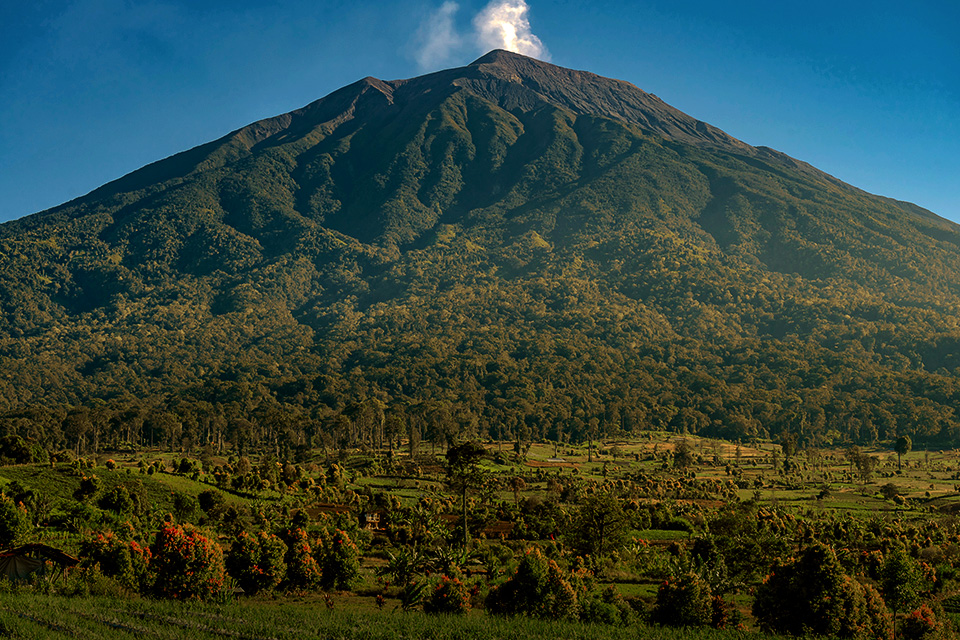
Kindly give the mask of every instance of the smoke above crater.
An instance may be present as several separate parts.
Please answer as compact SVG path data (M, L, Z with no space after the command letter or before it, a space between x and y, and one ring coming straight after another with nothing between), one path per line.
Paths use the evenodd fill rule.
M496 0L487 5L473 20L476 31L476 36L481 48L484 52L493 49L502 49L544 60L549 59L549 54L542 42L532 31L527 15L530 8L524 0Z
M540 39L533 33L528 16L530 8L525 0L492 0L472 19L472 31L460 32L455 21L459 6L456 2L448 0L424 19L417 33L416 61L423 70L433 69L451 62L464 53L484 53L493 49L503 49L547 61L551 56Z

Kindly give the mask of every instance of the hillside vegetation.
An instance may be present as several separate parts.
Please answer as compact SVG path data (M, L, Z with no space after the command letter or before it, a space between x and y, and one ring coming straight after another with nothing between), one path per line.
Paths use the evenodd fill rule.
M115 636L287 638L492 638L759 637L759 631L802 637L834 637L861 640L896 639L953 638L960 610L960 538L957 452L867 449L798 449L795 442L749 446L649 431L643 438L556 449L554 443L530 443L511 453L504 442L457 444L441 456L351 449L328 455L314 449L303 464L281 463L271 456L218 458L208 448L195 459L152 450L62 462L0 466L0 550L34 542L50 545L79 559L77 566L61 567L62 552L30 576L0 577L0 635L17 638Z
M158 162L65 205L0 227L0 429L51 449L94 450L107 443L183 445L184 440L291 451L298 447L427 440L438 443L471 436L574 441L654 429L738 439L792 434L806 444L867 443L908 435L916 442L946 447L958 443L960 387L960 229L919 207L871 196L770 149L750 147L673 109L631 85L497 51L469 66L404 81L361 80L298 111L248 126L217 141Z

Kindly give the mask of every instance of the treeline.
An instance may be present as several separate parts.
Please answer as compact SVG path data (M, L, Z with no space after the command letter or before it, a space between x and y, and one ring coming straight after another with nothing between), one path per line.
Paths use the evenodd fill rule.
M636 301L608 283L552 273L563 263L580 259L574 254L535 273L509 277L464 275L463 261L420 266L438 278L399 284L400 292L379 302L349 297L340 302L322 301L291 311L255 286L260 303L215 315L206 303L218 295L190 283L175 285L135 301L117 300L112 308L61 320L45 331L37 325L24 337L3 340L0 383L0 434L16 434L49 447L88 450L119 442L180 448L182 442L268 446L376 443L388 443L387 430L406 439L442 442L446 434L503 439L581 441L657 430L741 439L796 433L803 445L866 444L907 434L920 446L949 446L958 441L960 386L954 369L928 367L925 361L952 358L953 333L923 334L931 325L948 320L925 309L883 304L859 310L854 287L832 284L831 299L824 299L825 288L800 281L786 294L772 287L741 293L717 279L718 299L734 290L738 301L705 302L681 292ZM375 405L388 418L363 418L353 407Z

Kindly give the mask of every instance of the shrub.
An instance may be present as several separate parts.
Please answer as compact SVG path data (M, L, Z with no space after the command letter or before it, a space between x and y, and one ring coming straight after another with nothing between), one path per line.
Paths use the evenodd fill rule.
M521 560L513 576L500 586L492 589L486 600L487 607L492 613L508 615L524 614L536 617L557 619L566 618L576 618L578 614L578 593L573 584L575 577L564 571L552 560L547 560L538 549L529 550Z
M192 496L182 492L178 491L173 494L173 510L177 517L181 519L187 518L196 512L198 505L197 500Z
M215 489L205 489L197 495L197 502L203 510L209 514L212 511L221 511L227 499L223 497L223 494Z
M688 533L693 533L695 529L691 522L685 518L677 516L675 516L661 524L661 528L667 530L680 531Z
M83 502L91 500L100 492L102 484L101 480L95 475L88 476L84 475L81 479L78 489L73 494L76 499Z
M737 629L741 628L744 620L743 616L735 606L725 600L721 596L715 595L712 600L712 613L711 626L718 629Z
M74 533L80 533L86 530L102 528L101 524L103 520L104 513L100 510L85 503L77 502L65 505L63 513L52 518L52 523Z
M84 557L85 566L99 565L101 573L105 576L114 578L125 587L137 591L145 589L147 585L148 569L151 557L150 549L134 541L124 541L111 532L97 534L81 542L80 555Z
M899 637L903 640L932 640L943 637L944 634L943 625L930 607L924 604L905 617L900 628Z
M92 596L119 599L130 596L127 587L116 578L104 575L98 563L88 566L79 566L67 574L58 590L60 594L67 596L88 597Z
M287 545L276 536L265 532L254 534L241 532L233 544L225 562L228 571L246 593L255 593L274 589L286 578L286 567L285 558L287 551Z
M138 505L135 502L128 489L122 485L117 485L113 487L98 500L98 505L101 509L113 511L119 515L134 513Z
M427 599L423 602L424 612L431 613L464 614L470 609L470 592L466 585L457 577L443 576Z
M39 490L26 488L15 480L4 487L3 492L13 503L24 508L30 517L32 524L39 524L45 521L49 515L52 501L48 496Z
M287 583L290 587L308 589L314 587L320 583L321 575L321 569L313 555L311 547L306 531L301 528L294 528L287 535L287 553L285 559L287 570Z
M186 458L182 458L176 466L177 473L184 475L191 475L200 471L202 465L197 461Z
M10 498L4 497L0 501L0 548L13 546L21 540L31 528L31 521L26 509L22 503L15 503Z
M320 547L317 552L317 561L321 569L321 577L320 583L323 589L348 589L356 580L359 575L360 567L360 552L357 546L344 531L338 529L323 539Z
M892 483L888 483L883 485L880 489L880 493L884 498L889 500L893 500L901 495L901 489L896 485Z
M580 620L584 622L614 625L624 625L629 624L634 615L633 610L611 584L599 594L593 594L587 598L582 598L580 604Z
M696 627L710 625L713 619L713 598L709 585L697 574L691 572L665 582L659 588L652 616L654 622L669 626L692 626Z
M151 551L153 556L150 566L153 577L153 590L157 596L177 599L208 598L218 595L222 591L225 575L223 552L217 544L189 525L183 526L176 526L168 524L157 532Z
M756 591L753 613L763 630L794 635L828 635L843 638L889 638L891 627L889 616L877 591L845 575L832 549L822 545L814 545L804 550L797 560L777 568Z

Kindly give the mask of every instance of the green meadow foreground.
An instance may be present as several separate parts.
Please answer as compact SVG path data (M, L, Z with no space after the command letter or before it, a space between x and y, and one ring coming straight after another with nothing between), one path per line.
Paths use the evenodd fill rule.
M739 632L734 633L711 629L654 629L637 625L615 626L521 618L493 618L475 615L461 616L438 616L415 612L374 613L361 611L328 610L324 607L300 603L234 603L223 605L166 602L143 600L133 601L104 598L71 598L29 595L4 598L1 616L3 637L25 638L96 637L108 640L136 637L183 638L264 638L289 639L321 638L335 640L398 640L424 638L443 640L519 640L549 638L564 640L625 640L639 637L660 639L711 640L729 637L762 639L773 636Z
M0 467L0 544L7 548L37 542L78 558L76 567L47 558L45 569L21 579L12 574L0 581L0 631L9 637L482 638L760 637L759 633L861 638L903 638L953 637L955 611L960 611L960 532L955 515L960 506L960 458L955 452L910 451L909 441L868 449L799 450L793 440L741 444L649 432L643 439L578 446L528 443L465 443L413 458L399 451L316 451L298 463L281 463L270 457L218 456L209 448L185 456L146 451Z

